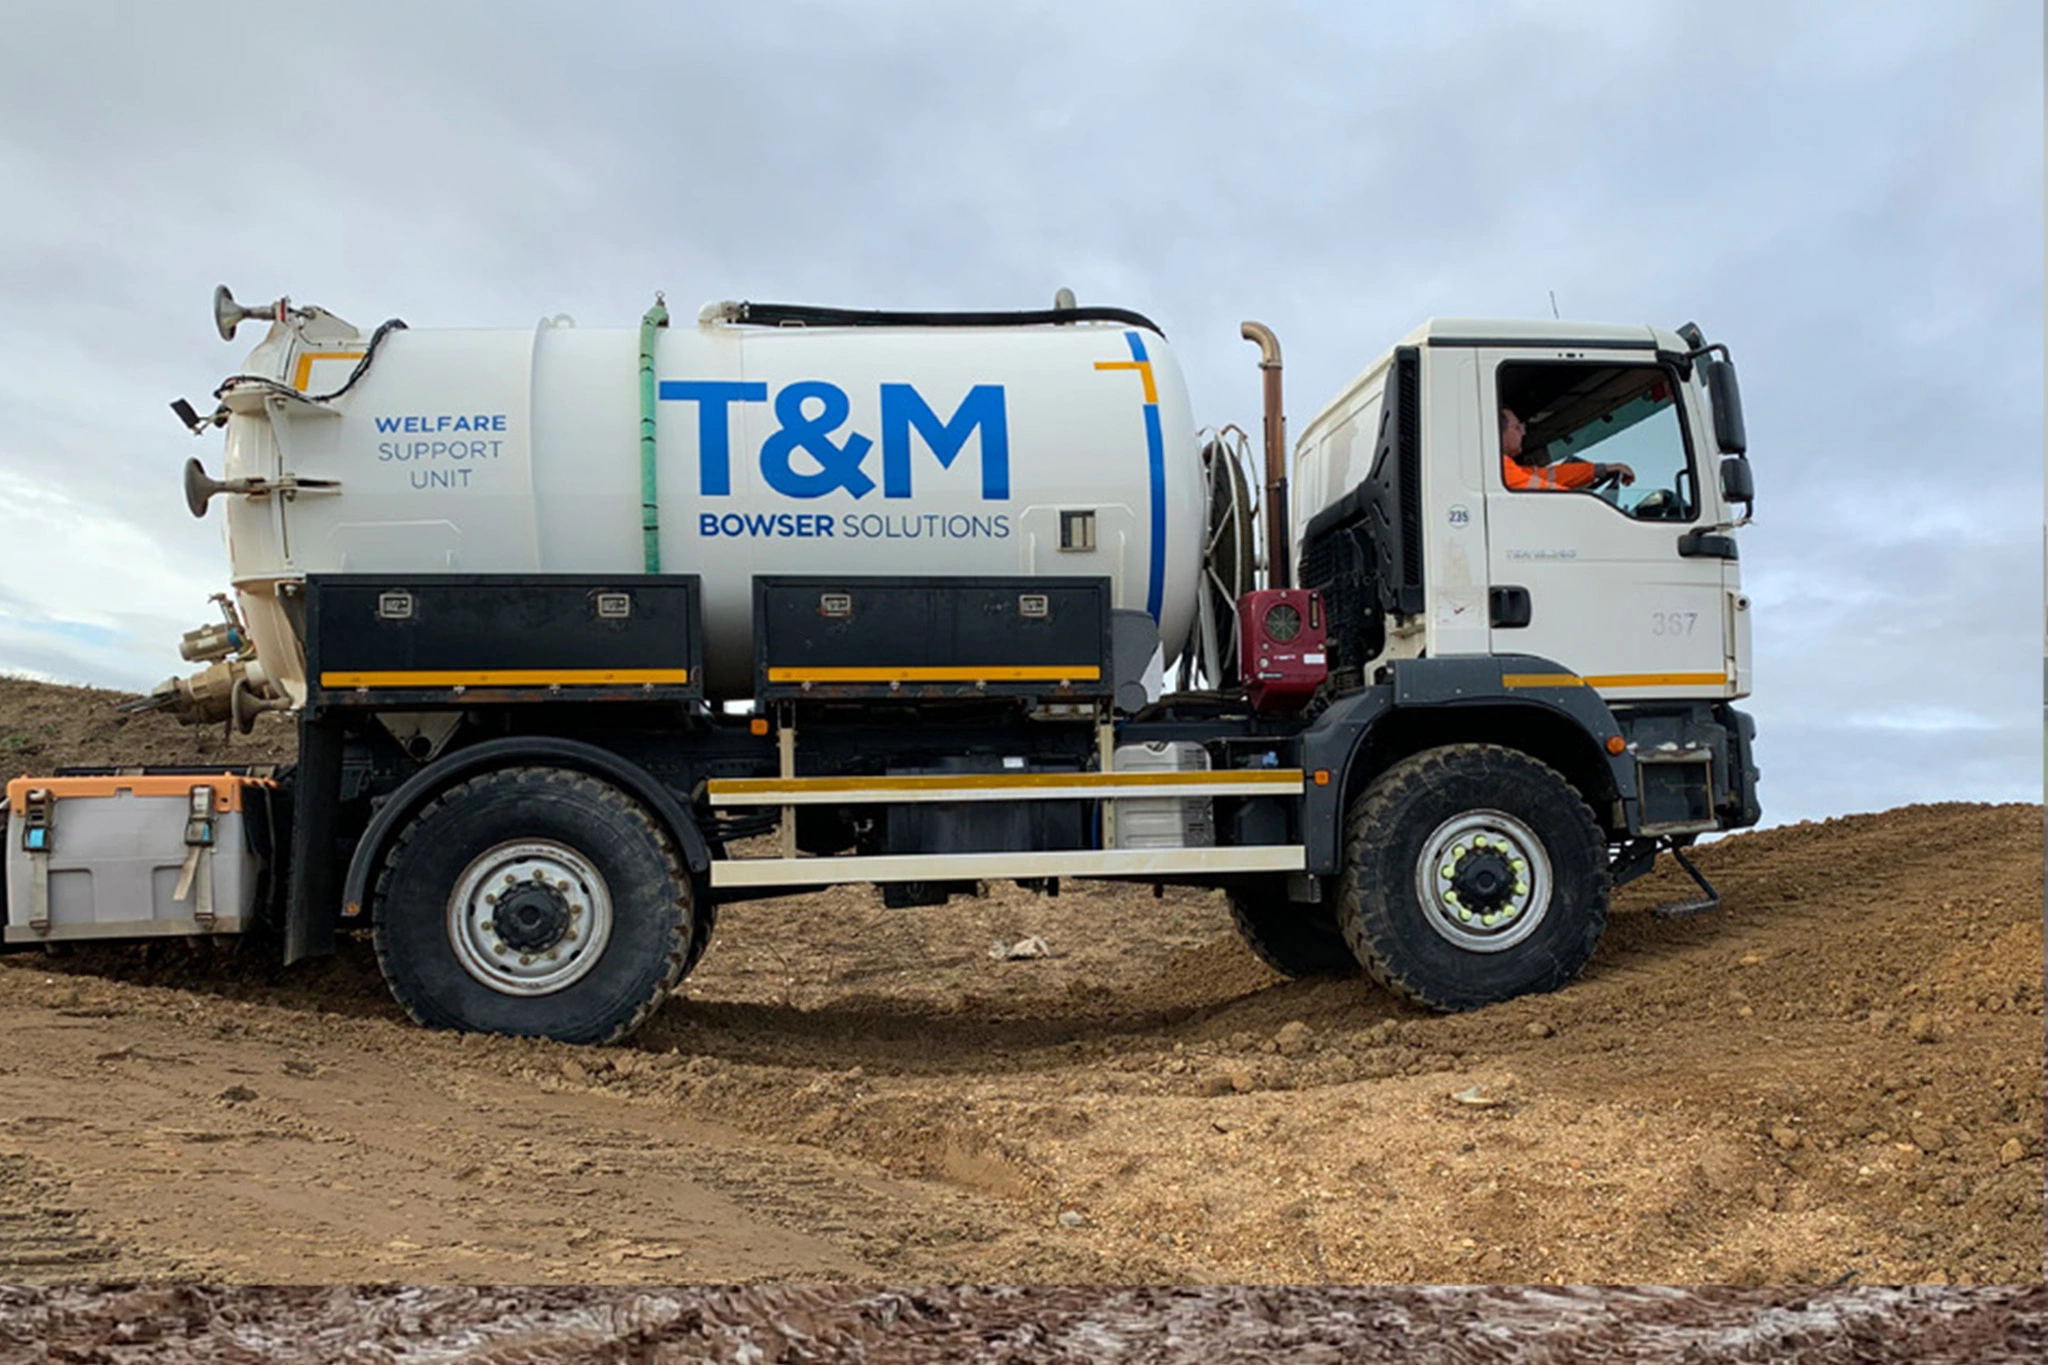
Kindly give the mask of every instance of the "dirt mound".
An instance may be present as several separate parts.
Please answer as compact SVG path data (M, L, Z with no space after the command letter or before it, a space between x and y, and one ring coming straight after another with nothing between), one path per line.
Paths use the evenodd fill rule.
M251 735L229 737L224 726L185 727L163 713L126 715L117 708L133 696L106 690L64 687L0 675L0 783L22 775L48 775L59 767L277 763L290 762L296 750L292 720L275 714L260 715Z
M1698 853L1726 900L1719 913L1667 923L1647 911L1690 890L1673 868L1625 888L1590 969L1565 991L1450 1018L1410 1010L1358 980L1285 982L1244 950L1217 895L1082 883L1049 900L1004 885L945 907L887 911L867 887L727 907L700 971L629 1047L598 1051L418 1031L390 1003L365 944L287 971L250 946L217 954L170 943L0 963L0 1156L18 1159L19 1179L0 1182L0 1225L39 1228L108 1276L284 1280L639 1281L782 1278L1010 1282L2015 1282L2042 1276L2042 808L1951 803L1732 836ZM35 755L53 764L113 753L103 697L9 683L81 747ZM0 1241L0 1280L63 1275L46 1265ZM1014 961L990 951L1031 935L1052 955Z

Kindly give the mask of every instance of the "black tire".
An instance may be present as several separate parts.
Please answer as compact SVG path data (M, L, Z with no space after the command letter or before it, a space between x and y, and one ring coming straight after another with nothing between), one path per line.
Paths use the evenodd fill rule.
M694 897L692 931L688 948L676 984L690 975L697 967L712 939L717 919L717 905L705 892L703 886L698 886Z
M1604 835L1579 793L1554 769L1522 753L1492 745L1463 744L1429 750L1394 765L1367 788L1350 812L1335 913L1351 948L1372 978L1403 998L1442 1011L1464 1010L1565 986L1585 966L1605 926L1610 887Z
M1361 969L1328 903L1307 904L1291 901L1280 878L1265 877L1236 883L1227 891L1232 917L1239 934L1256 957L1276 971L1293 978L1356 976Z
M384 859L373 893L374 938L380 965L394 996L415 1020L425 1026L591 1043L613 1043L631 1034L657 1009L701 952L692 882L673 838L642 806L608 783L578 771L520 766L483 773L439 794L405 825Z

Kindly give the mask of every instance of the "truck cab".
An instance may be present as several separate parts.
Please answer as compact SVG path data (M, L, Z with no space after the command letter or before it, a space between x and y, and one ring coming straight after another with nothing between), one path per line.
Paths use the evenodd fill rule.
M1741 589L1736 535L1752 490L1733 364L1689 325L1686 335L1646 326L1437 318L1412 331L1310 421L1294 451L1296 553L1304 584L1331 600L1333 680L1358 688L1407 661L1528 660L1502 675L1505 694L1584 688L1613 713L1638 773L1636 800L1606 814L1611 836L1692 834L1755 823L1754 772L1743 752L1745 724L1728 705L1750 693L1750 601Z
M1624 702L1652 696L1731 700L1748 694L1749 631L1732 529L1737 519L1720 477L1721 463L1744 458L1715 441L1708 398L1682 338L1652 327L1433 319L1380 359L1311 421L1297 446L1294 471L1297 555L1310 551L1318 516L1336 523L1346 499L1368 484L1395 493L1403 471L1383 463L1389 379L1413 383L1413 412L1395 411L1415 425L1415 487L1397 488L1412 509L1423 544L1400 551L1417 559L1400 583L1420 595L1419 609L1394 611L1379 658L1530 653L1568 662L1605 697ZM1632 478L1560 488L1555 472L1574 466L1628 465ZM1502 415L1511 412L1528 429L1519 461L1503 450ZM1408 528L1393 526L1388 550ZM1516 478L1515 465L1544 473Z

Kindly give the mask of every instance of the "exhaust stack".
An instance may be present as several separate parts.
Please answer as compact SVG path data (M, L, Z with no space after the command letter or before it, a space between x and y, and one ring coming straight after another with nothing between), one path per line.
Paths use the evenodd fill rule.
M1241 337L1259 345L1261 353L1260 368L1263 374L1265 495L1267 555L1266 588L1275 589L1293 586L1290 565L1285 458L1285 423L1282 399L1282 366L1280 345L1272 329L1252 320L1241 324Z

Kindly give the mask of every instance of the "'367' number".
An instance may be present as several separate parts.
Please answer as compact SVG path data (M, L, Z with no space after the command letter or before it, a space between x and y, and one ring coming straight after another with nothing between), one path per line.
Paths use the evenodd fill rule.
M1694 632L1699 613L1695 611L1681 611L1651 613L1651 629L1654 636L1688 636Z

